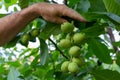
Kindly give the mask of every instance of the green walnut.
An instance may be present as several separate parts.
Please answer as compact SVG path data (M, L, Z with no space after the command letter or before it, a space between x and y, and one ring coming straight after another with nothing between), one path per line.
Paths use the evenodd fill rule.
M73 56L74 57L78 57L80 54L80 48L77 46L72 46L69 50L69 55Z
M39 29L32 29L32 31L30 33L31 37L37 37L39 35L40 31Z
M62 39L61 41L60 39L59 45L60 47L65 48L69 48L71 45L71 41L68 39Z
M67 33L69 33L73 31L74 27L74 25L72 23L66 22L62 24L61 27L62 32Z
M83 66L84 64L85 63L83 58L81 57L77 58L73 57L72 59L72 63L73 62L77 63L78 66Z
M85 33L75 33L73 37L73 40L75 44L79 44L83 43L83 42L85 39Z
M30 35L28 34L24 34L23 36L22 34L21 40L20 40L22 44L24 44L28 43L28 42L30 39Z
M64 72L68 72L68 66L70 62L68 61L66 61L62 63L61 67L61 71Z
M74 62L70 62L72 63L69 63L68 67L68 71L72 73L77 73L78 69L79 69L78 65Z

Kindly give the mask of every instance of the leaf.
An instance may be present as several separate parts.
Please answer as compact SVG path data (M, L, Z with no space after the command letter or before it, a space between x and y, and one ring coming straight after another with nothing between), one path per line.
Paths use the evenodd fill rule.
M22 9L28 7L29 3L29 0L19 0L19 5L21 8Z
M57 61L60 53L56 50L52 52L52 59L55 61Z
M4 72L6 69L5 70L4 65L0 65L0 74L4 73Z
M3 0L7 3L11 3L11 0Z
M47 39L52 35L56 35L60 33L61 32L60 25L58 24L47 22L47 23L42 30L40 34L40 38L45 39L43 40Z
M21 66L20 62L18 61L8 61L10 62L5 62L8 64L12 66L17 67Z
M95 69L97 70L93 70L92 73L96 80L120 80L120 75L117 71L105 70Z
M41 65L45 65L46 62L48 58L48 46L45 41L46 40L40 39L40 61Z
M120 53L119 53L115 56L117 57L116 62L120 67Z
M10 69L10 73L9 71L7 80L20 80L19 75L20 77L20 74L18 70L17 70L13 67L11 68Z
M106 9L102 0L89 0L90 4L89 12L106 12Z
M112 21L114 23L116 23L120 25L120 16L116 15L112 13L108 13L106 14L108 18L108 19Z
M32 60L31 66L35 68L37 66L38 62L38 61L40 58L38 54L33 61Z
M6 10L8 10L8 8L12 5L16 4L17 2L17 0L5 0L5 4L4 2Z
M68 6L70 7L74 7L80 0L68 0Z
M95 39L91 39L89 43L89 48L91 48L93 53L97 56L98 59L99 57L99 60L105 63L111 64L112 62L112 60L110 56L110 52L107 47L106 45Z
M119 0L103 0L103 1L108 12L110 12L116 14L120 16L120 12L119 8L120 10L120 5Z
M111 43L115 46L116 46L120 47L120 41L116 42Z
M6 48L10 48L15 46L20 38L21 35L18 35L9 42L2 47Z
M90 7L90 2L87 0L80 0L78 4L77 3L77 7L76 10L81 14L87 12Z
M104 28L107 26L103 25L99 25L97 24L93 26L82 30L80 31L86 34L86 35L92 37L99 36L101 34L105 33Z
M0 14L0 18L5 16L9 14Z
M106 12L89 12L85 14L84 13L85 18L89 21L90 21L103 18L103 19L107 19L111 21L113 23L118 25L119 23L120 25L120 17L117 15L112 13Z

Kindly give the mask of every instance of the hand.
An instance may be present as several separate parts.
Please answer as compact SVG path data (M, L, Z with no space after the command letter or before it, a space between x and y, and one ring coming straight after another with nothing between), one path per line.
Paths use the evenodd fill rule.
M67 20L61 17L65 16L76 20L78 20L82 22L86 22L86 20L78 13L72 9L67 7L68 6L66 6L62 4L56 4L42 3L38 3L36 4L35 5L37 14L41 16L46 20L51 22L60 23L60 24L67 21Z

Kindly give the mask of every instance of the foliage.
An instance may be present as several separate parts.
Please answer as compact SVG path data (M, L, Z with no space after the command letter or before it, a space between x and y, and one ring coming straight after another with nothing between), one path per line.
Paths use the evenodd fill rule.
M84 23L68 18L64 16L67 20L75 26L74 30L72 32L66 33L62 32L61 29L60 24L57 24L48 22L41 18L36 19L33 21L11 41L7 44L4 46L0 48L0 80L119 80L120 78L120 53L119 49L120 45L120 41L115 41L116 34L112 33L115 31L119 34L120 26L120 9L119 11L120 5L119 0L68 0L63 1L65 2L67 1L67 6L75 10L88 20L88 22ZM82 56L83 60L82 65L77 61L80 65L79 68L76 63L77 68L77 72L71 73L73 72L68 71L68 70L64 72L61 71L61 65L66 61L72 62L72 58L77 56L70 55L69 52L69 48L63 48L58 44L61 40L66 38L71 41L71 46L76 46L80 48L79 52L81 53L77 55L78 61ZM5 6L6 11L9 11L9 7L15 5L17 5L22 9L35 3L42 2L56 3L60 3L53 0L18 0L0 0L0 9L4 4ZM82 41L82 43L76 44L72 38L73 38L74 34L78 34L76 33L84 33L86 37ZM27 34L31 36L31 38L27 40L29 42L24 42L25 44L21 43L21 40L24 40L23 37L24 34ZM30 35L33 29L36 29L40 31L35 35L34 33L34 36ZM8 15L8 13L0 13L0 17L2 17ZM14 12L19 11L15 6L14 8ZM29 45L33 44L32 46L36 44L37 44L36 48ZM117 70L116 67L111 67L114 63L117 67ZM68 65L70 70L72 67ZM66 69L66 67L64 68L62 69Z

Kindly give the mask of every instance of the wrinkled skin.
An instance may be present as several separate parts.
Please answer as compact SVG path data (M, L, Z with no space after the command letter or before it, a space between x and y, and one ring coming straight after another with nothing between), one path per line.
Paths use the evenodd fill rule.
M7 43L12 39L24 28L33 20L41 16L44 19L48 21L60 24L67 21L68 20L63 19L62 16L66 16L80 21L82 22L86 22L86 20L79 14L75 11L71 9L64 5L60 4L56 4L42 3L37 3L24 9L16 13L8 15L8 16L1 18L0 19L0 46L1 46Z

